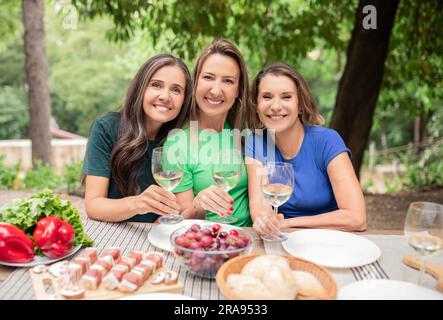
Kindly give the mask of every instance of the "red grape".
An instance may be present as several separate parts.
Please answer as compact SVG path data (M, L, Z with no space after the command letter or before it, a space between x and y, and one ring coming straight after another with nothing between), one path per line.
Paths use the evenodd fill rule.
M212 230L213 232L217 232L220 231L221 227L220 224L216 224L212 225Z
M200 225L196 224L193 224L190 229L192 231L195 233L199 232L201 229Z
M229 235L233 236L238 237L239 235L238 231L234 229L233 229L229 231Z
M213 240L210 236L203 236L200 241L200 243L201 247L205 248L211 245Z

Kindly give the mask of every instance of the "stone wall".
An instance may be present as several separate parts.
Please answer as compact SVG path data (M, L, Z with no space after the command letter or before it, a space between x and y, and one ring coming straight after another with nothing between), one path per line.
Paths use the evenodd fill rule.
M87 139L54 139L51 141L52 153L52 166L57 173L62 173L66 165L83 160L86 149ZM24 172L32 167L31 140L0 140L0 155L5 155L5 165L12 165L21 161L21 172Z

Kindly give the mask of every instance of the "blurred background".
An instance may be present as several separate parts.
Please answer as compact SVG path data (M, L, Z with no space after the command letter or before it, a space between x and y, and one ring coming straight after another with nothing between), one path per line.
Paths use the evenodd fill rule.
M117 110L122 102L129 82L145 59L159 52L170 52L184 59L191 70L198 52L216 37L226 38L238 45L248 65L251 80L262 67L276 61L284 61L292 65L305 77L326 120L325 126L337 129L353 152L353 163L369 205L395 211L415 198L443 203L443 37L443 2L439 0L346 1L300 0L252 0L164 1L72 0L12 1L0 0L0 187L5 190L35 190L47 187L60 192L82 195L79 178L89 130L94 119L109 111ZM42 17L39 28L38 16Z

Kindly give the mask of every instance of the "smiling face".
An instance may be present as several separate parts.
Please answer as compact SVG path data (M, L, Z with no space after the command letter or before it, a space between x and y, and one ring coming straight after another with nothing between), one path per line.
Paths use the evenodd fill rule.
M171 121L177 117L182 107L185 95L186 80L183 71L177 66L164 66L155 72L149 81L144 94L143 103L143 108L147 122L151 124L162 124Z
M234 59L228 56L217 54L211 54L203 64L198 79L195 91L195 99L200 110L200 114L211 117L216 116L226 116L230 108L234 105L236 97L238 93L240 70L238 65Z
M294 129L296 125L301 125L299 118L299 104L296 85L291 79L283 75L279 76L271 74L268 74L261 79L259 86L257 101L257 111L261 122L266 128L275 130L276 134L284 132L288 130Z

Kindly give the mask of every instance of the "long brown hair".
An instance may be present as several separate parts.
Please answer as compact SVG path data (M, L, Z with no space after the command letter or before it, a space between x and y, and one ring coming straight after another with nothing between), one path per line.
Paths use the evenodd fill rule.
M289 64L278 62L279 63L274 63L263 69L257 74L252 83L252 87L249 102L250 106L247 118L251 131L262 127L257 113L257 102L260 82L266 75L271 74L277 76L285 76L292 80L296 87L300 114L299 116L300 120L303 124L314 125L320 125L324 124L324 119L319 112L317 108L313 97L305 80L300 73L299 73L291 66Z
M118 139L112 151L110 159L111 175L115 180L117 188L123 196L135 195L140 192L139 187L136 180L139 174L139 170L148 149L148 138L145 123L145 116L143 106L143 98L147 86L154 73L163 67L168 66L176 66L182 69L186 80L184 101L180 112L176 118L162 125L157 135L156 140L158 145L162 144L167 136L168 132L172 129L182 127L188 117L192 91L192 85L190 73L186 65L179 59L169 54L159 54L146 61L140 68L128 88L125 99L120 110L119 130Z
M216 39L209 44L199 55L195 64L193 72L193 83L194 85L191 103L191 120L196 120L197 118L198 106L195 97L195 92L200 74L204 63L209 56L213 54L218 54L230 57L236 62L240 70L239 89L238 95L233 106L231 108L228 113L227 119L232 129L238 129L241 131L244 125L246 118L248 103L249 88L248 75L248 70L246 64L242 55L235 45L228 41L223 39Z

